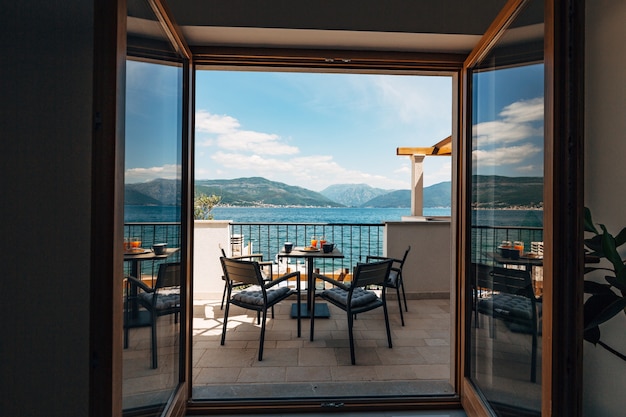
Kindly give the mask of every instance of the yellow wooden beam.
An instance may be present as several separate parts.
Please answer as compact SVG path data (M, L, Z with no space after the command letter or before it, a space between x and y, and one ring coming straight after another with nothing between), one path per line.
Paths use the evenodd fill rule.
M397 148L397 155L416 155L439 156L450 156L452 153L452 148L451 135L431 147L401 147Z

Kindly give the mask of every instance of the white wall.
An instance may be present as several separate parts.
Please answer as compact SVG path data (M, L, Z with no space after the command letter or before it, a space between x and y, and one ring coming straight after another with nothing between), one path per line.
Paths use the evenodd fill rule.
M452 273L451 264L451 230L449 221L408 221L404 222L387 222L385 229L386 256L401 258L409 244L411 248L403 270L403 277L407 298L448 298L450 293Z
M194 221L194 242L193 283L194 298L198 299L203 298L217 298L221 297L224 286L223 275L219 258L222 254L219 246L223 247L227 255L230 255L230 232L228 219L224 221L216 220L209 220L207 221Z
M0 17L0 48L3 62L0 66L0 176L2 195L0 206L0 227L2 262L0 283L0 416L87 416L89 412L89 317L91 175L93 35L94 7L92 1L70 0L61 4L44 0L2 2Z
M587 0L586 5L586 53L585 80L586 95L585 142L585 203L592 211L595 221L605 224L614 235L626 225L626 70L626 50L624 44L626 40L626 0ZM625 415L626 399L623 388L626 384L626 363L601 348L584 342L584 415L589 417ZM609 322L601 326L602 340L626 354L626 317L621 314Z

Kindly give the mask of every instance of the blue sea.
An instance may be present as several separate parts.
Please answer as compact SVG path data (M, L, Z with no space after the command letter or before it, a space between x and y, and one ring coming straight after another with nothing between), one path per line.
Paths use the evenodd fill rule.
M297 208L217 207L213 211L214 219L219 220L230 220L234 222L267 223L333 223L337 224L348 223L377 224L387 221L400 221L402 217L410 215L410 209L405 208ZM508 226L543 227L543 212L539 210L473 210L472 215L472 224L483 226ZM126 205L124 216L125 223L140 222L177 222L180 218L180 211L178 207L168 206L138 206ZM424 208L424 216L450 216L451 208Z

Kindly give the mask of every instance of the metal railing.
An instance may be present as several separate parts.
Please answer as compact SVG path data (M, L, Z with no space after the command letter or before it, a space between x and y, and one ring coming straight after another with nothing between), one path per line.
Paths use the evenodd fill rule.
M347 268L351 271L357 262L363 262L368 255L382 256L384 252L384 224L322 223L253 223L235 222L230 224L231 253L261 253L265 260L278 261L276 255L281 251L285 242L290 241L296 246L308 246L312 237L323 237L327 241L335 244L344 255L343 259L316 261L321 273L332 274ZM487 253L496 251L501 241L523 241L525 248L530 248L531 242L543 241L543 227L486 226L473 226L472 231L472 263L493 264L493 259L488 257ZM180 247L180 224L175 222L162 222L152 223L134 222L124 224L124 237L139 236L142 242L141 247L149 248L155 243L166 243L171 247ZM151 274L156 266L146 261L143 272ZM179 255L175 254L167 261L176 261ZM289 260L293 263L299 261Z
M473 226L471 231L472 235L472 262L482 264L492 265L495 261L487 255L490 252L496 252L499 245L504 241L520 241L524 243L525 250L529 251L531 247L531 242L543 242L543 227L525 227L503 226Z
M181 246L180 222L156 222L152 223L140 222L129 222L124 224L124 238L137 237L141 240L140 246L144 248L151 248L153 244L160 243L167 243L168 247L173 247L177 248ZM142 262L141 273L154 276L159 264L166 261L160 260L154 261ZM180 251L167 258L166 262L176 262L180 260ZM124 274L130 274L129 265L125 265Z
M230 224L231 246L232 253L261 253L266 260L280 261L276 255L282 250L285 242L292 242L296 247L309 246L311 239L315 236L318 240L322 237L328 242L334 244L344 255L343 259L316 260L315 266L324 274L334 274L347 268L351 271L357 262L364 262L367 255L383 255L383 242L384 224L316 223L238 223ZM302 261L292 260L288 262L302 263ZM287 262L286 258L281 262Z

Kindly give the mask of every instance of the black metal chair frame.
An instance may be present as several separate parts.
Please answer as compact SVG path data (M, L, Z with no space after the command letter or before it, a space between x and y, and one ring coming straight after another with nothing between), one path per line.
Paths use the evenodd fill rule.
M384 286L395 289L398 302L402 326L405 325L402 308L402 300L404 301L404 307L406 312L408 312L408 307L403 280L402 272L403 270L403 266L412 247L408 246L402 259L388 257L368 255L366 258L366 262L389 260L388 259L393 261L390 273L390 277L385 281ZM395 282L391 277L392 272L396 274ZM402 299L400 299L400 289L402 292Z
M269 271L269 275L266 275L265 282L270 282L273 278L273 261L263 261L263 255L256 253L254 254L242 255L229 257L232 259L236 259L252 261L258 261L262 268L268 267ZM224 275L222 275L222 280L224 280L224 286L220 310L223 310L227 292L228 284ZM248 285L243 283L233 282L233 288L237 287L242 288ZM220 245L220 249L223 257L227 257L227 256L223 248Z
M530 382L536 382L538 331L538 316L537 303L531 277L529 271L499 267L493 267L487 280L477 280L476 287L490 291L491 295L477 300L476 307L478 313L487 315L491 317L490 330L490 337L494 337L495 331L494 319L499 319L509 323L517 324L529 329L532 338L531 347L531 363ZM528 300L528 318L515 314L512 303L516 300Z
M356 266L352 281L349 286L344 283L323 275L315 273L313 274L314 284L318 279L329 283L343 291L342 295L345 299L345 302L339 301L329 293L330 290L324 290L316 295L315 284L312 289L313 293L313 300L317 296L345 311L347 315L351 360L351 364L356 365L353 334L353 324L356 314L363 313L381 307L383 307L388 343L389 348L392 348L392 342L389 321L386 299L386 288L383 284L387 278L393 262L390 258L379 262L365 263L360 263ZM376 296L373 300L369 301L362 305L356 305L353 297L356 291L365 291L373 294L374 293L363 288L371 285L377 285L381 287L381 297ZM310 335L310 340L314 341L314 331L315 303L313 302L311 308Z
M125 347L127 348L129 327L151 326L151 354L152 368L157 368L158 364L157 339L157 318L166 315L174 314L175 323L178 323L178 316L181 310L180 297L180 263L163 263L159 265L156 283L154 287L150 287L140 280L132 276L127 276L127 281L128 285L137 287L150 296L144 298L138 292L133 300L127 300L124 336ZM131 312L130 303L136 303L145 308L149 315L148 321L144 323L138 323L132 326L130 324L130 318ZM165 308L161 308L159 302L161 297L164 297L162 291L167 288L173 289L173 293L167 296L178 300L173 305L169 305Z
M260 315L261 317L261 328L258 360L262 361L267 314L268 310L278 303L291 296L296 294L297 302L297 337L301 337L300 296L300 272L298 271L287 274L268 282L264 278L261 272L261 264L255 261L251 261L221 257L220 259L227 284L227 296L221 341L221 345L224 345L226 336L228 316L231 304L236 305L245 309L253 310L257 312L257 323ZM258 304L233 297L232 294L234 283L240 283L258 286L260 288L254 291L262 297L262 304ZM296 290L291 289L277 297L268 299L268 294L276 285L294 278L296 279Z

